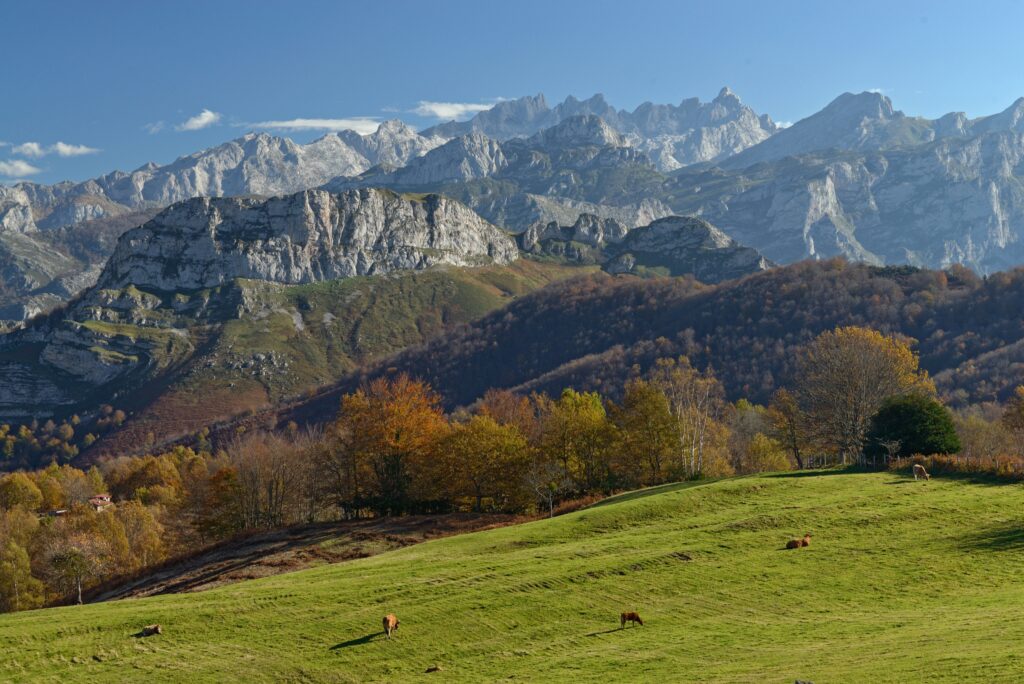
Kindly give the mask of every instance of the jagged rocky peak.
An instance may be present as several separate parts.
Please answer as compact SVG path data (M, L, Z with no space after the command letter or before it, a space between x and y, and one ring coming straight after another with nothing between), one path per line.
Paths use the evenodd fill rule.
M542 131L530 139L531 144L539 146L564 147L597 146L612 146L619 147L624 145L624 138L601 118L595 115L589 114L571 117L556 125Z
M865 119L880 121L886 121L896 116L903 116L902 112L895 112L890 98L878 92L872 91L866 91L857 94L846 92L838 96L823 109L818 114L840 121L859 122Z
M871 91L859 93L843 93L821 110L724 161L723 165L732 168L741 168L757 163L829 149L850 150L861 149L876 150L929 141L935 138L934 123L927 120L907 117L901 112L894 110L890 99L881 93Z
M436 136L422 136L401 120L391 119L381 123L373 134L361 135L353 131L343 131L337 134L347 144L366 158L371 165L387 164L397 166L401 166L446 142L444 138Z
M605 265L605 270L614 273L634 273L644 269L662 269L672 275L691 274L703 282L712 283L739 277L771 268L773 264L753 248L742 246L713 225L702 219L690 216L671 216L656 221L647 226L630 231L614 248L614 256Z
M378 165L356 178L339 177L324 185L324 189L336 191L357 187L421 188L442 183L468 181L493 175L507 166L508 162L500 143L480 133L471 133L451 140L410 161L404 166L396 166L385 163Z
M240 278L296 284L409 269L421 269L442 264L462 266L512 262L519 254L512 239L459 202L437 195L406 197L387 190L363 189L334 194L323 190L310 190L291 195L271 198L198 198L171 206L146 224L123 235L100 277L98 288L117 289L132 285L166 291L199 290Z

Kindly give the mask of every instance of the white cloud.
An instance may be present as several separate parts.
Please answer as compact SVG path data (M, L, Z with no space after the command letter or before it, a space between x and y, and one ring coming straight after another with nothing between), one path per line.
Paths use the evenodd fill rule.
M218 123L221 119L221 114L204 108L200 113L192 117L180 124L175 126L175 130L180 131L191 131L203 129Z
M23 160L0 161L0 175L8 177L20 177L40 173L42 170L34 166Z
M417 107L411 111L422 116L446 120L458 120L466 118L473 114L491 109L493 104L420 101Z
M72 157L98 153L99 149L77 144L69 144L59 141L50 147L50 151L54 152L61 157Z
M312 118L300 118L288 120L275 120L246 124L242 127L251 128L274 129L293 131L332 131L351 130L362 135L370 134L376 131L380 124L378 119L371 117L355 117L353 118L332 119Z
M47 152L38 142L25 142L12 148L12 153L37 158L44 156Z
M889 91L891 89L881 88L871 88L867 90L867 92L877 94L883 94Z
M165 122L162 120L156 122L144 124L143 129L149 133L153 134L157 133L163 130L166 126Z
M779 128L783 128L781 129L787 128L793 125L793 122L789 121L780 121L776 122L776 124Z
M34 158L40 158L50 154L56 154L61 157L71 157L78 156L100 152L100 149L89 147L84 145L70 144L59 141L50 146L43 146L37 142L30 141L12 147L12 153Z

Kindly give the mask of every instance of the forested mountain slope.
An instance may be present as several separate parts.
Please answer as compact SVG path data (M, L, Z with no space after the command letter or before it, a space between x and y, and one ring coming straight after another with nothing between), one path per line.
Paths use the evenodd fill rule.
M790 380L796 350L824 330L843 325L862 325L915 338L923 367L935 376L940 390L953 404L1005 398L1015 385L1024 381L1024 319L1019 315L1024 298L1024 269L982 279L966 270L930 271L908 267L880 268L838 260L804 262L709 287L687 278L643 279L595 275L559 283L514 302L503 309L389 359L364 374L349 377L332 390L291 411L293 415L324 419L337 411L337 394L375 375L404 371L429 381L451 406L471 404L491 387L558 392L564 387L616 391L626 377L646 369L658 358L686 354L698 365L712 367L733 399L745 396L760 402Z

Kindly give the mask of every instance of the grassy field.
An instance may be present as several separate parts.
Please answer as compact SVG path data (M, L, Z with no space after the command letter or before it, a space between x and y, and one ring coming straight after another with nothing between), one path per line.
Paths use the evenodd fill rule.
M0 680L72 682L362 681L552 681L879 682L1017 682L1024 674L1024 492L1019 485L990 485L951 480L915 481L891 474L824 473L743 478L636 493L560 518L434 541L354 562L237 584L213 591L0 616ZM394 611L403 624L391 642L380 636L381 615ZM618 630L619 611L639 610L647 625ZM815 535L810 549L782 551L785 540L808 531ZM152 621L164 624L165 635L137 640L129 635Z

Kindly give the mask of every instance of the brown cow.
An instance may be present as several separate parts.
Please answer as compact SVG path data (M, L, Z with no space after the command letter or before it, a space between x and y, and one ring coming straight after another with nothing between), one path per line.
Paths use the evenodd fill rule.
M392 634L399 626L400 622L394 614L388 614L382 619L384 631L388 639L390 639Z
M634 624L638 624L642 627L644 623L637 612L623 612L620 616L620 629L624 628L627 622L631 622L631 626Z
M926 480L930 480L930 476L922 465L918 464L914 464L912 469L915 481L919 480L919 476L924 478Z
M793 549L810 546L811 536L809 532L801 539L792 539L786 543L786 549Z

